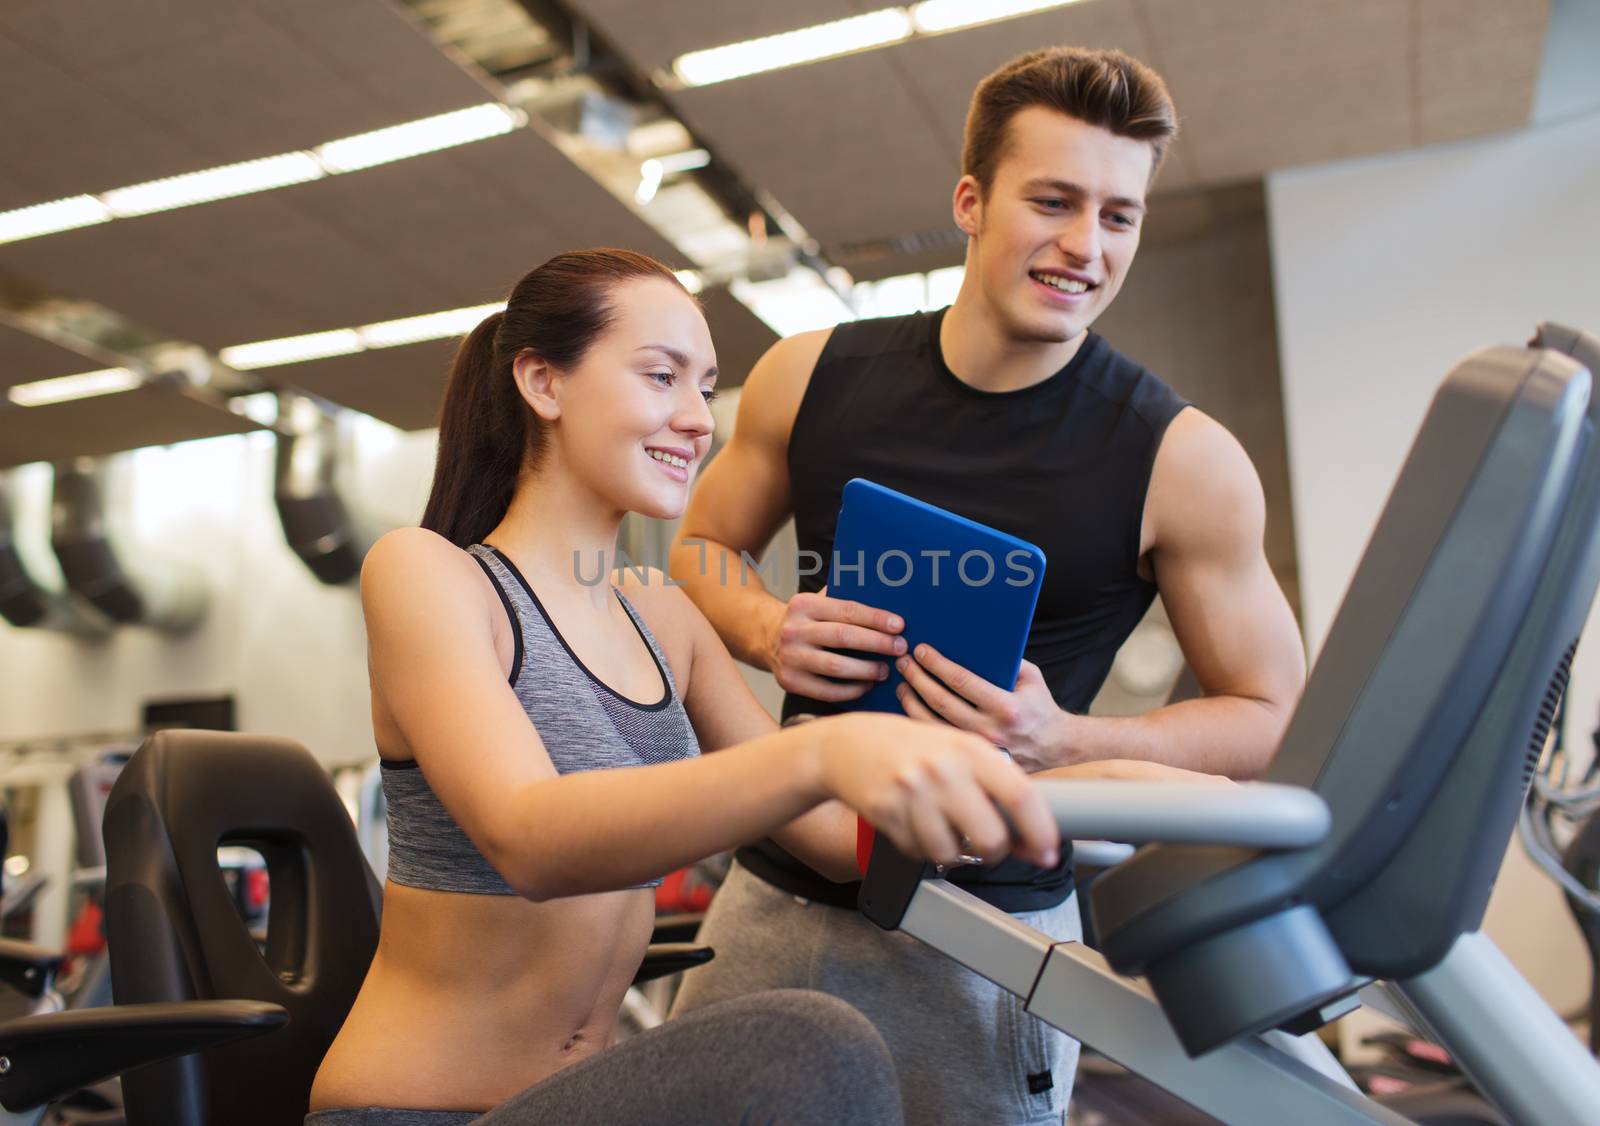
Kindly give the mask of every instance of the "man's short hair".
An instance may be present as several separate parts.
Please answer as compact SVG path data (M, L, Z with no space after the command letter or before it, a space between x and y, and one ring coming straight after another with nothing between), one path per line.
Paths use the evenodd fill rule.
M1119 50L1052 47L1020 55L987 76L976 88L967 117L962 160L962 173L973 176L986 196L1005 150L1007 125L1020 110L1036 105L1052 109L1117 135L1148 142L1153 149L1152 180L1178 130L1176 111L1164 82L1154 70Z

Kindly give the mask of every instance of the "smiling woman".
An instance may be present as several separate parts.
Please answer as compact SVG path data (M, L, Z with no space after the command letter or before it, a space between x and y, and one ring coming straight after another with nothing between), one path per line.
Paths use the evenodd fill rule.
M901 1122L895 1071L880 1035L849 1004L806 990L775 990L715 1006L614 1046L616 1014L652 932L654 887L665 873L768 833L824 871L853 872L855 808L914 855L954 859L962 837L1003 852L1010 838L996 804L1022 829L1018 852L1053 863L1059 841L1052 819L1017 767L998 759L980 737L888 716L843 717L783 732L759 705L700 611L653 572L628 572L616 586L579 573L578 560L612 557L624 514L676 518L711 444L716 357L701 308L664 265L625 250L564 253L529 273L461 345L445 395L434 484L421 527L390 532L370 552L362 573L374 726L388 808L390 857L378 951L353 1007L317 1074L309 1121L321 1126L758 1121L777 1123Z

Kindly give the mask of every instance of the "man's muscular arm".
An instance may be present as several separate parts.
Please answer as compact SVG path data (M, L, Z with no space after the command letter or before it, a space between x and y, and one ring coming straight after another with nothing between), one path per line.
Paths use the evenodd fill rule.
M1266 560L1263 547L1265 507L1260 484L1247 455L1224 427L1192 408L1174 419L1159 451L1146 501L1146 542L1154 576L1177 639L1205 695L1138 717L1083 717L1063 713L1056 740L1059 765L1113 758L1143 760L1237 778L1257 777L1268 767L1305 682L1305 657L1296 622Z
M787 458L790 431L811 372L830 333L826 329L778 341L755 365L742 388L736 426L727 444L705 470L694 488L670 557L669 571L707 618L734 656L758 668L770 669L768 645L785 604L769 593L754 567L741 573L740 551L759 558L791 512Z
M742 393L735 430L724 450L713 460L695 489L671 555L670 572L704 613L731 653L747 663L771 672L782 689L818 700L843 701L859 697L888 673L888 664L843 655L838 649L880 653L890 658L904 651L904 640L894 636L904 625L888 613L821 593L798 594L785 603L768 592L755 568L742 566L741 551L758 557L792 510L788 472L788 448L794 419L830 330L794 336L773 346L752 371Z

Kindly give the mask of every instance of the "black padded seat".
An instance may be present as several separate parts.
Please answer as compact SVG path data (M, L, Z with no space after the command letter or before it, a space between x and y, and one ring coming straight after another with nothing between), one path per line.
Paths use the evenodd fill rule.
M1439 389L1384 509L1266 780L1314 788L1332 810L1332 831L1316 848L1283 852L1173 845L1151 845L1095 882L1090 899L1101 950L1119 973L1144 973L1191 1055L1245 1034L1293 1024L1373 977L1404 979L1437 965L1463 932L1476 930L1568 669L1597 580L1596 513L1600 506L1600 454L1588 372L1563 354L1506 348L1482 351L1460 364Z
M106 915L116 1004L79 1023L56 1017L8 1023L5 1043L30 1053L31 1093L55 1098L78 1085L137 1066L122 1079L129 1122L137 1126L281 1126L303 1120L316 1071L355 999L377 946L382 892L361 851L354 826L324 769L303 746L286 739L201 731L169 731L152 735L124 769L107 802L104 829L108 863ZM261 853L269 874L270 904L264 954L247 930L218 866L217 847L243 845ZM634 980L640 983L705 964L714 953L706 946L669 942L648 947ZM69 1058L55 1048L74 1039L93 1038L94 1059ZM152 1063L146 1061L186 1051L198 1053Z
M106 898L114 996L117 1004L232 999L275 1003L288 1011L289 1025L258 1038L141 1068L123 1078L129 1120L183 1126L297 1123L305 1116L312 1077L354 1001L377 946L381 891L358 846L354 826L323 767L304 748L290 740L203 731L167 731L152 736L124 769L108 800L103 828L108 862ZM265 955L246 928L218 866L217 848L230 843L254 848L265 859L271 888Z

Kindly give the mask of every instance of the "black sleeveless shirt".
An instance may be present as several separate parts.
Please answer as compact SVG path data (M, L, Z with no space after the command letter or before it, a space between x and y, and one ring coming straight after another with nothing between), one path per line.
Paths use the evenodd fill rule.
M1015 391L985 392L963 383L946 367L938 341L943 311L844 324L834 330L818 361L794 422L786 459L799 549L829 560L844 484L860 476L1035 543L1048 560L1025 658L1039 666L1057 704L1072 713L1085 711L1108 674L1115 654L1151 604L1157 589L1137 574L1144 502L1157 449L1169 423L1188 404L1165 384L1091 332L1065 367L1038 384ZM1070 859L1050 873L1015 861L951 872L952 880L1007 911L1038 910L1059 903L1071 890ZM857 884L836 884L812 872L769 840L739 852L741 863L782 889L822 902L854 907ZM782 714L832 714L834 705L789 694ZM800 591L819 591L828 576L823 572L800 577Z

